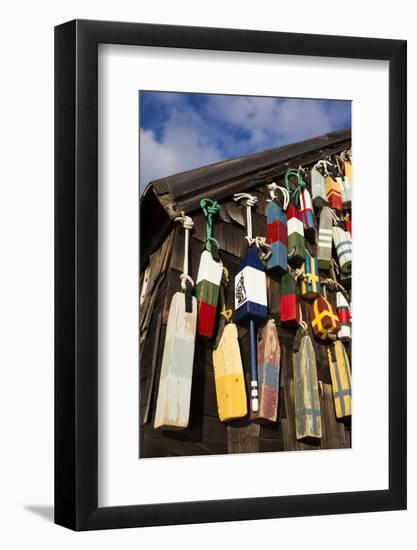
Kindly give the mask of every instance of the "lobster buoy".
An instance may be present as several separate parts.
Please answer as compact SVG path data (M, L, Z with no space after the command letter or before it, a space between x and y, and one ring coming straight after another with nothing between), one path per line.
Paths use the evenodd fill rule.
M298 331L294 341L293 358L294 398L296 436L297 440L302 440L312 438L321 439L322 435L322 426L315 353L311 339L307 332L307 324L303 322Z
M159 384L154 424L154 429L175 430L185 429L188 425L190 410L191 390L197 318L197 302L195 297L190 294L194 284L188 273L189 241L189 235L194 223L191 218L183 214L175 220L181 222L185 232L185 243L183 272L181 276L181 285L182 291L174 294L171 302L168 317Z
M289 202L289 197L288 190L273 183L267 186L271 198L266 209L267 223L267 241L270 245L270 249L271 253L267 262L266 268L268 272L280 274L287 272L288 266L287 256L288 252L287 246L288 242L287 235L287 216L286 212ZM281 191L284 197L283 207L278 203L277 190Z
M341 341L337 340L328 347L327 350L332 384L336 418L344 418L352 415L352 410L351 372L349 359L343 344Z
M268 315L266 281L265 270L256 248L251 247L253 243L251 209L256 203L257 197L244 193L234 194L235 201L246 199L247 219L247 233L246 238L248 245L245 254L238 267L235 278L235 307L234 318L236 323L249 326L250 346L251 384L251 410L256 413L259 407L258 390L257 355L257 331L256 326L266 321Z
M313 257L308 253L306 253L306 258L304 263L301 268L303 275L301 279L301 297L308 299L313 299L320 295L321 287L319 279L319 275L317 258Z

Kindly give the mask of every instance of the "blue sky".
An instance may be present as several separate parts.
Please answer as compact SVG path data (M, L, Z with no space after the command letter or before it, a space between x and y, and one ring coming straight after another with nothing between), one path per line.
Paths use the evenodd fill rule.
M323 134L330 131L351 127L351 101L257 97L140 91L140 186L142 192L149 181L211 163L295 142Z

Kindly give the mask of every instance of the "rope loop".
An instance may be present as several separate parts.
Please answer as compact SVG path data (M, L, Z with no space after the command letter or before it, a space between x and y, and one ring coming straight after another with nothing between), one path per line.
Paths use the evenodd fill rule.
M180 276L182 290L185 292L187 291L187 283L189 284L191 289L194 287L194 283L193 279L189 276L188 272L189 268L189 242L190 232L194 226L194 223L191 217L185 215L185 212L181 212L181 216L176 217L174 221L181 223L185 231L184 255L183 268L183 272Z
M266 238L257 236L254 239L255 244L258 250L258 252L262 260L265 262L269 259L272 253L271 246L270 244L266 242Z
M252 221L251 208L255 206L258 201L258 197L254 195L247 193L235 193L234 196L234 201L238 202L243 199L245 200L247 220L247 234L245 238L248 242L250 247L255 241L253 238L252 229Z
M194 287L194 283L193 279L187 274L183 273L180 276L181 283L181 287L183 291L186 291L187 287L187 283L189 284L192 289Z
M341 221L338 215L334 209L330 208L330 210L332 218L334 225L339 226L341 225Z
M278 201L278 196L277 191L280 191L283 197L283 210L286 211L288 207L290 199L289 191L284 187L280 186L278 186L275 182L271 182L273 183L267 185L267 189L269 193L271 198L266 200L268 201L266 202L274 201Z
M296 169L291 168L287 170L284 178L285 186L294 205L297 205L297 200L302 192L306 189L306 182L304 181L300 172L300 168ZM289 179L291 176L296 177L297 181L295 188L291 191Z
M315 164L313 168L316 169L323 168L324 172L325 177L326 176L330 175L327 166L333 166L333 164L329 161L325 159L321 159Z
M327 286L331 291L336 291L336 290L340 291L347 301L349 303L350 301L349 296L346 291L344 287L337 281L333 279L328 278L328 279L321 280L320 283L323 287L325 295L326 300L327 299L326 290Z
M208 217L209 215L213 216L218 214L219 213L221 208L219 203L209 198L205 198L200 201L200 205L203 210L205 216Z
M303 336L305 334L306 334L308 328L308 324L304 321L303 316L301 305L300 303L299 305L299 309L300 321L299 325L302 331Z
M309 281L310 277L306 274L304 272L301 268L295 268L291 267L288 263L288 270L290 274L296 282Z
M220 244L219 244L218 240L211 236L206 236L205 242L206 246L206 248L210 253L212 248L211 245L212 242L217 248L218 249L220 248Z
M309 279L309 276L305 274L301 268L295 268L291 267L288 263L288 272L291 276L297 283L301 281L306 281L304 280Z
M231 309L223 309L220 313L221 316L223 316L227 323L230 322L231 319L233 314L233 310Z
M351 162L351 159L352 153L351 149L348 149L344 151L340 154L341 159L344 161Z
M182 225L185 230L190 230L194 227L194 223L191 217L187 216L186 216L184 211L182 211L180 216L177 217L173 220L176 222L181 222Z

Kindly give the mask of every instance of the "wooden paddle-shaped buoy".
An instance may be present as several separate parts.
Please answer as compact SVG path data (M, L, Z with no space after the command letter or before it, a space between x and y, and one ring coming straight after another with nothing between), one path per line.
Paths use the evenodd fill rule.
M302 275L301 280L301 295L302 297L310 300L315 298L320 295L321 289L319 277L318 265L317 258L312 256L307 252L305 261L301 268Z
M258 388L256 332L256 326L266 320L268 313L267 302L266 279L264 265L259 257L257 249L251 246L255 241L252 234L252 225L251 208L257 203L257 197L246 193L239 193L234 195L235 201L246 200L247 230L246 240L248 244L245 254L238 267L235 278L235 307L234 318L237 324L249 326L250 346L251 386L251 410L256 413L259 407L258 394Z
M296 280L289 271L281 277L280 286L280 321L283 326L298 326L300 322L300 309L298 287Z
M310 337L307 333L307 324L301 320L301 325L298 330L294 341L293 354L294 401L295 411L296 437L298 441L310 438L320 439L322 436L322 429L320 405L315 353Z
M278 410L279 388L280 362L281 354L278 333L275 321L270 318L260 331L258 338L257 349L258 371L259 399L259 409L257 413L251 412L251 419L260 421L273 422L277 422Z
M287 189L279 186L275 183L270 183L267 187L271 197L266 209L267 223L267 243L270 244L270 255L266 267L267 271L279 274L285 273L288 268L288 263L287 256L288 252L287 245L287 217L286 212L289 202L289 194ZM278 190L283 194L283 205L281 206L278 201Z
M332 211L328 206L324 206L320 213L317 255L318 267L322 270L329 270L330 266L330 261L332 257L332 242L333 216Z
M350 233L346 231L340 227L335 226L333 229L333 241L337 255L340 269L341 272L348 273L351 271L352 255L352 241Z
M173 296L169 310L157 400L154 424L154 429L180 430L187 427L189 420L192 377L195 339L197 320L197 300L191 294L194 283L188 273L189 261L189 235L194 223L191 218L182 213L182 216L175 220L181 222L185 230L184 266L180 277L182 292L176 292Z
M201 256L198 272L196 286L196 295L198 311L198 320L197 331L200 336L207 338L212 338L215 324L219 291L223 270L223 265L219 256L219 244L213 236L213 218L217 215L220 210L220 206L216 201L207 198L200 200L200 205L204 213L206 220L206 228L205 249Z
M237 326L231 320L232 310L226 308L224 287L227 286L229 279L227 270L223 267L223 279L220 291L220 296L221 318L219 324L219 333L217 339L217 343L212 354L214 372L217 403L219 418L222 422L246 416L247 412L247 400L244 374L238 338Z
M344 418L352 415L352 400L351 377L350 362L343 344L341 341L337 340L327 347L327 351L332 384L336 418Z

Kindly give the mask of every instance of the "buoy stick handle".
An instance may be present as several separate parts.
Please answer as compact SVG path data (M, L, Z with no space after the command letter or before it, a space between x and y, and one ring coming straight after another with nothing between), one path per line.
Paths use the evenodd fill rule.
M250 337L250 357L251 379L251 408L253 412L258 412L259 407L258 392L258 380L257 357L257 348L256 327L254 322L251 318L249 327Z

